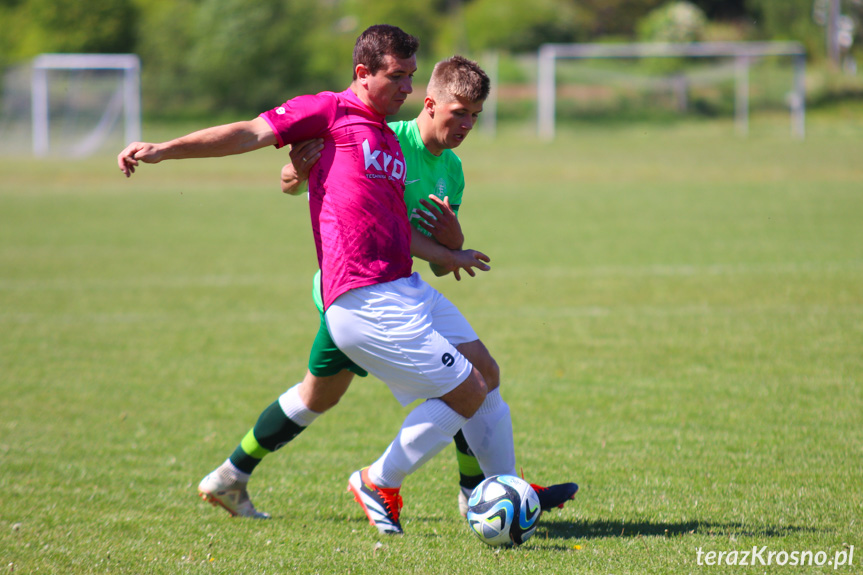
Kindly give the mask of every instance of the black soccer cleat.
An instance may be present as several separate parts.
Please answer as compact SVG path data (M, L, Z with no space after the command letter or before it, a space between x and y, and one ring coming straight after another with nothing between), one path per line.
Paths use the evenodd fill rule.
M542 511L548 511L555 508L563 508L566 502L573 499L579 488L577 484L573 483L563 483L545 487L531 483L531 486L537 493Z

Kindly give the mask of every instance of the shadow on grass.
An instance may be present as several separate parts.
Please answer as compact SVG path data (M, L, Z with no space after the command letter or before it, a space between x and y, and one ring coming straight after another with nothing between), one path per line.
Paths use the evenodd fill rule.
M544 530L549 538L572 539L590 539L620 537L667 537L691 535L754 537L783 537L794 533L807 532L812 533L820 531L814 528L789 525L778 526L764 525L748 525L736 523L719 523L706 521L660 522L609 520L584 520L570 521L552 518L543 518L538 530Z

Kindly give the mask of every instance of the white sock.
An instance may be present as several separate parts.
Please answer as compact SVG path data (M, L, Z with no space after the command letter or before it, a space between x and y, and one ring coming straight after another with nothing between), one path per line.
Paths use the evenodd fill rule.
M280 396L278 400L280 406L286 417L301 427L307 427L321 414L317 412L310 410L299 397L298 388L302 384L298 383Z
M461 429L467 442L477 459L486 477L497 475L516 475L514 447L511 416L509 406L502 398L499 388L488 393L484 402L473 416Z
M215 470L215 472L225 484L242 483L247 483L250 479L251 475L240 470L228 459Z
M421 404L408 414L397 436L380 458L370 466L368 473L370 479L376 486L392 488L400 486L405 478L450 444L455 433L466 423L467 419L457 413L439 399L430 399Z

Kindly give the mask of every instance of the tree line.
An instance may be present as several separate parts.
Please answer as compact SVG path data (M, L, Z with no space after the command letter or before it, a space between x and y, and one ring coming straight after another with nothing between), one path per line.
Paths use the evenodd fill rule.
M351 73L348 63L355 38L368 25L385 22L398 25L421 39L420 61L426 65L456 52L475 57L492 48L513 53L533 51L544 42L625 41L667 39L702 40L795 40L803 42L812 58L824 56L824 33L813 17L813 0L695 0L670 3L693 8L698 20L684 31L669 10L669 0L428 0L422 2L367 0L0 0L0 67L23 63L43 52L136 53L142 58L142 89L148 113L226 113L267 108L296 94L346 87Z

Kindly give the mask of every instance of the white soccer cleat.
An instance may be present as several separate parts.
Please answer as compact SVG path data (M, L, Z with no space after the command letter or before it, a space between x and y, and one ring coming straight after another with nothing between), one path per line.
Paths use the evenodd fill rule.
M270 514L258 511L254 506L249 497L246 482L229 481L221 475L218 469L205 477L198 486L199 497L215 506L221 506L233 517L242 517L258 519L270 519Z
M400 512L402 505L402 499L399 493L399 488L381 488L372 483L368 477L368 467L353 473L349 478L348 491L353 492L355 499L362 507L371 525L375 526L381 534L404 534L399 519Z

